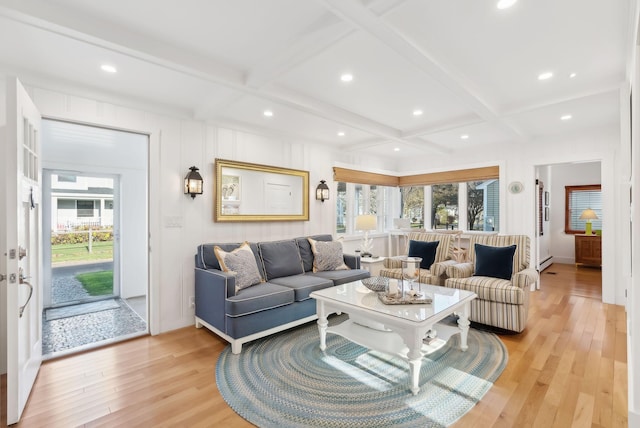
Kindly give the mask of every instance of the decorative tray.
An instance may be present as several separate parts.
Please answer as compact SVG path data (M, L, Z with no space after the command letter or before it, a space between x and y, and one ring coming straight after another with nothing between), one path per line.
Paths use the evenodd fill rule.
M377 292L377 296L382 303L389 305L414 304L432 304L432 297L420 296L420 295L412 297L407 295L403 296L399 295L387 295L386 292Z

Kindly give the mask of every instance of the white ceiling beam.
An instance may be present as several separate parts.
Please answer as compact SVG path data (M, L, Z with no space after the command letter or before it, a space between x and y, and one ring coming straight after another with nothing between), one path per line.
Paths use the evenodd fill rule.
M485 123L485 121L479 118L461 118L453 121L448 120L440 123L432 124L422 127L406 131L402 135L403 138L410 138L433 134L476 125L483 123Z
M450 91L469 108L486 121L496 123L510 134L515 136L519 139L525 139L525 134L514 126L503 120L497 112L486 102L482 98L468 81L461 74L456 72L450 67L448 68L439 63L413 41L390 26L372 12L358 0L321 0L329 10L348 22L366 32L418 67L422 71L439 82Z
M574 94L563 97L560 97L552 99L548 99L543 102L535 104L531 104L508 110L502 113L502 116L506 118L525 113L547 108L566 103L576 101L594 96L602 95L614 92L617 93L620 89L620 84L610 86L597 88L591 91Z

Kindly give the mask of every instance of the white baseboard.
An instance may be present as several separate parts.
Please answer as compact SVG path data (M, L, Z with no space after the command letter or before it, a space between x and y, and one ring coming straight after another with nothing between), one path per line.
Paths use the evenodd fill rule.
M631 411L629 411L628 414L628 427L640 427L640 413Z
M539 272L541 272L548 268L554 261L553 258L553 256L550 256L544 260L540 263L539 270Z

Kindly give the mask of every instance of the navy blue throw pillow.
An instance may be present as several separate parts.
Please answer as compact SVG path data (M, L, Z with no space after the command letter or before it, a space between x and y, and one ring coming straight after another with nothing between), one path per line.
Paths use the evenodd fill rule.
M420 268L425 269L429 269L435 260L436 252L439 241L433 241L429 242L421 241L410 240L409 244L408 257L418 257L422 258Z
M510 280L513 272L513 259L516 249L516 245L505 247L499 247L487 246L479 244L475 244L475 269L474 276L482 276L498 278Z

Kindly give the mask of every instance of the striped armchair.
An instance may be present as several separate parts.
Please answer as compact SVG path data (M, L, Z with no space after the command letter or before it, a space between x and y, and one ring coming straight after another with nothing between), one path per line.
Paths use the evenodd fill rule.
M444 285L446 270L447 266L457 263L453 260L454 248L453 244L455 236L451 234L447 234L423 232L411 232L408 234L407 245L403 254L408 255L409 241L424 241L428 242L439 241L436 251L434 263L429 269L420 269L419 282L425 284L440 285ZM384 266L380 271L379 275L385 277L402 279L402 270L401 257L392 257L384 260Z
M476 322L516 332L522 332L525 327L528 315L530 286L538 281L539 276L536 270L529 268L530 252L530 241L527 235L480 235L471 237L468 250L468 262L448 266L446 272L447 278L445 282L445 287L474 291L479 297L471 302L471 313L469 319ZM473 276L476 269L476 257L475 244L497 247L517 246L513 258L512 275L510 280L484 276Z

